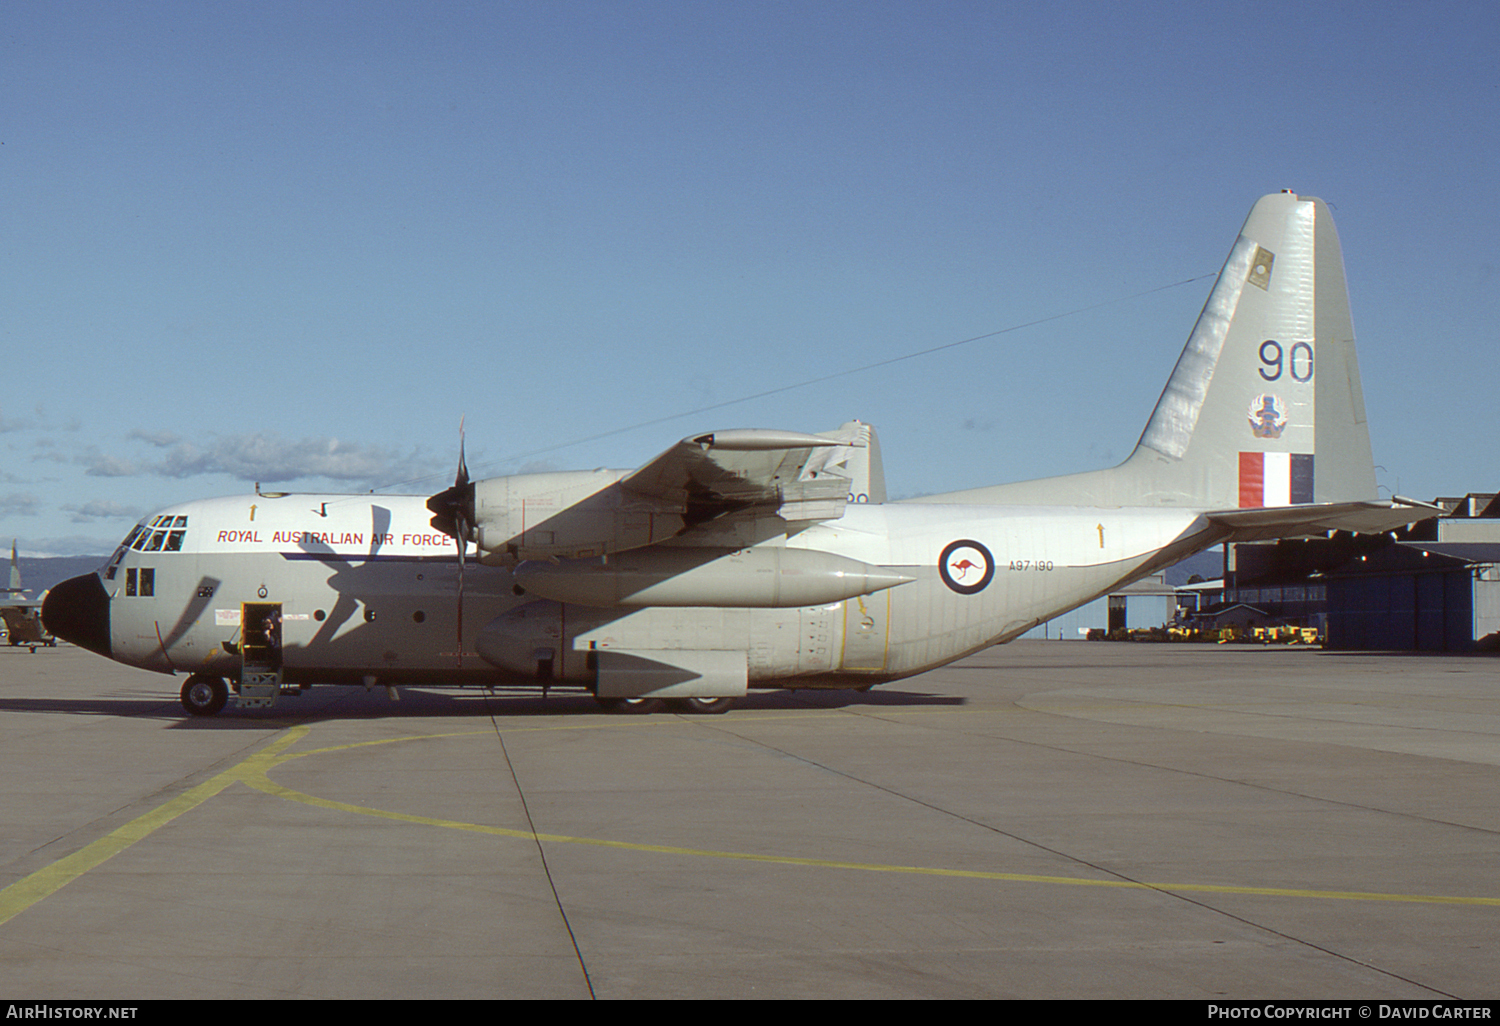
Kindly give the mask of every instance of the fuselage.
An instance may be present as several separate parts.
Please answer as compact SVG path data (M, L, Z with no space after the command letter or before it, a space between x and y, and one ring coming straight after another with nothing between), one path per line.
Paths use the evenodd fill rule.
M921 672L1023 632L1157 566L1163 549L1192 551L1197 512L1184 509L977 506L935 503L850 504L842 517L758 543L825 553L900 572L907 582L817 606L756 608L735 605L732 593L707 606L594 606L537 598L518 586L510 568L466 562L461 603L455 541L434 529L423 496L261 494L185 503L142 520L99 573L58 586L47 615L54 632L125 663L165 673L197 673L236 678L249 616L273 609L279 619L280 664L286 681L533 685L539 680L590 687L596 669L595 652L611 650L744 652L751 686L860 687Z
M821 434L743 428L690 435L635 469L470 479L461 449L453 486L431 496L256 495L177 505L142 522L101 572L61 583L44 603L43 620L56 635L135 666L190 675L181 698L191 713L209 715L226 701L225 679L238 683L241 703L267 701L284 684L348 681L502 685L547 682L591 688L602 702L728 702L752 687L858 687L919 673L1000 641L1218 542L1307 536L1333 530L1383 531L1433 514L1434 509L1378 500L1339 244L1325 203L1285 192L1264 197L1251 210L1133 452L1117 467L893 503L857 501L885 493L874 430L855 421ZM467 566L451 538L475 546Z

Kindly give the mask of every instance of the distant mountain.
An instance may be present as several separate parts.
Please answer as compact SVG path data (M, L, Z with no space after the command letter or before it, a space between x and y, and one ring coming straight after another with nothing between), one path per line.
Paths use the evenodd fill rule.
M38 598L47 590L64 580L94 571L106 563L109 557L104 555L91 556L39 558L19 557L19 563L23 587L30 598ZM0 587L9 576L8 558L0 582Z
M1192 556L1166 569L1164 573L1165 584L1176 587L1187 584L1191 575L1196 574L1206 581L1223 578L1223 555L1222 546Z

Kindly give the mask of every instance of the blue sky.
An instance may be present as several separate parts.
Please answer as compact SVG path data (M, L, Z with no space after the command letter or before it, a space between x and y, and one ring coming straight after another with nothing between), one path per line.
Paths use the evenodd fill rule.
M538 468L635 467L689 432L745 426L821 431L858 417L880 429L891 494L900 497L1110 465L1129 453L1251 203L1283 187L1330 201L1342 237L1381 486L1420 497L1500 488L1500 276L1500 7L1492 3L895 3L775 2L69 3L9 3L0 22L0 327L8 372L0 396L0 534L34 556L108 552L136 519L172 501L248 491L256 480L283 490L438 490L451 481L461 416L476 477ZM1044 324L742 403L709 407L1046 318Z

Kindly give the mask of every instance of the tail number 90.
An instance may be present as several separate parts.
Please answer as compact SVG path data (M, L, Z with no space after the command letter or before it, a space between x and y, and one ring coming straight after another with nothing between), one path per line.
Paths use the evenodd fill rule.
M1259 356L1262 365L1259 369L1260 376L1266 381L1276 381L1281 377L1284 369L1289 372L1292 379L1300 383L1311 382L1314 372L1314 356L1312 346L1306 342L1296 342L1287 352L1279 341L1267 340L1260 345Z

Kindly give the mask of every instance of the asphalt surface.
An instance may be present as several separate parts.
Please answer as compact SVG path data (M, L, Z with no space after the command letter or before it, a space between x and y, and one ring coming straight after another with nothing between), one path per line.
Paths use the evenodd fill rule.
M588 697L405 689L396 703L381 690L322 687L273 708L189 720L177 705L178 680L118 666L78 649L0 650L0 981L14 998L880 998L1485 999L1500 992L1500 659L1219 646L1019 642L866 694L761 692L726 715L603 715Z

